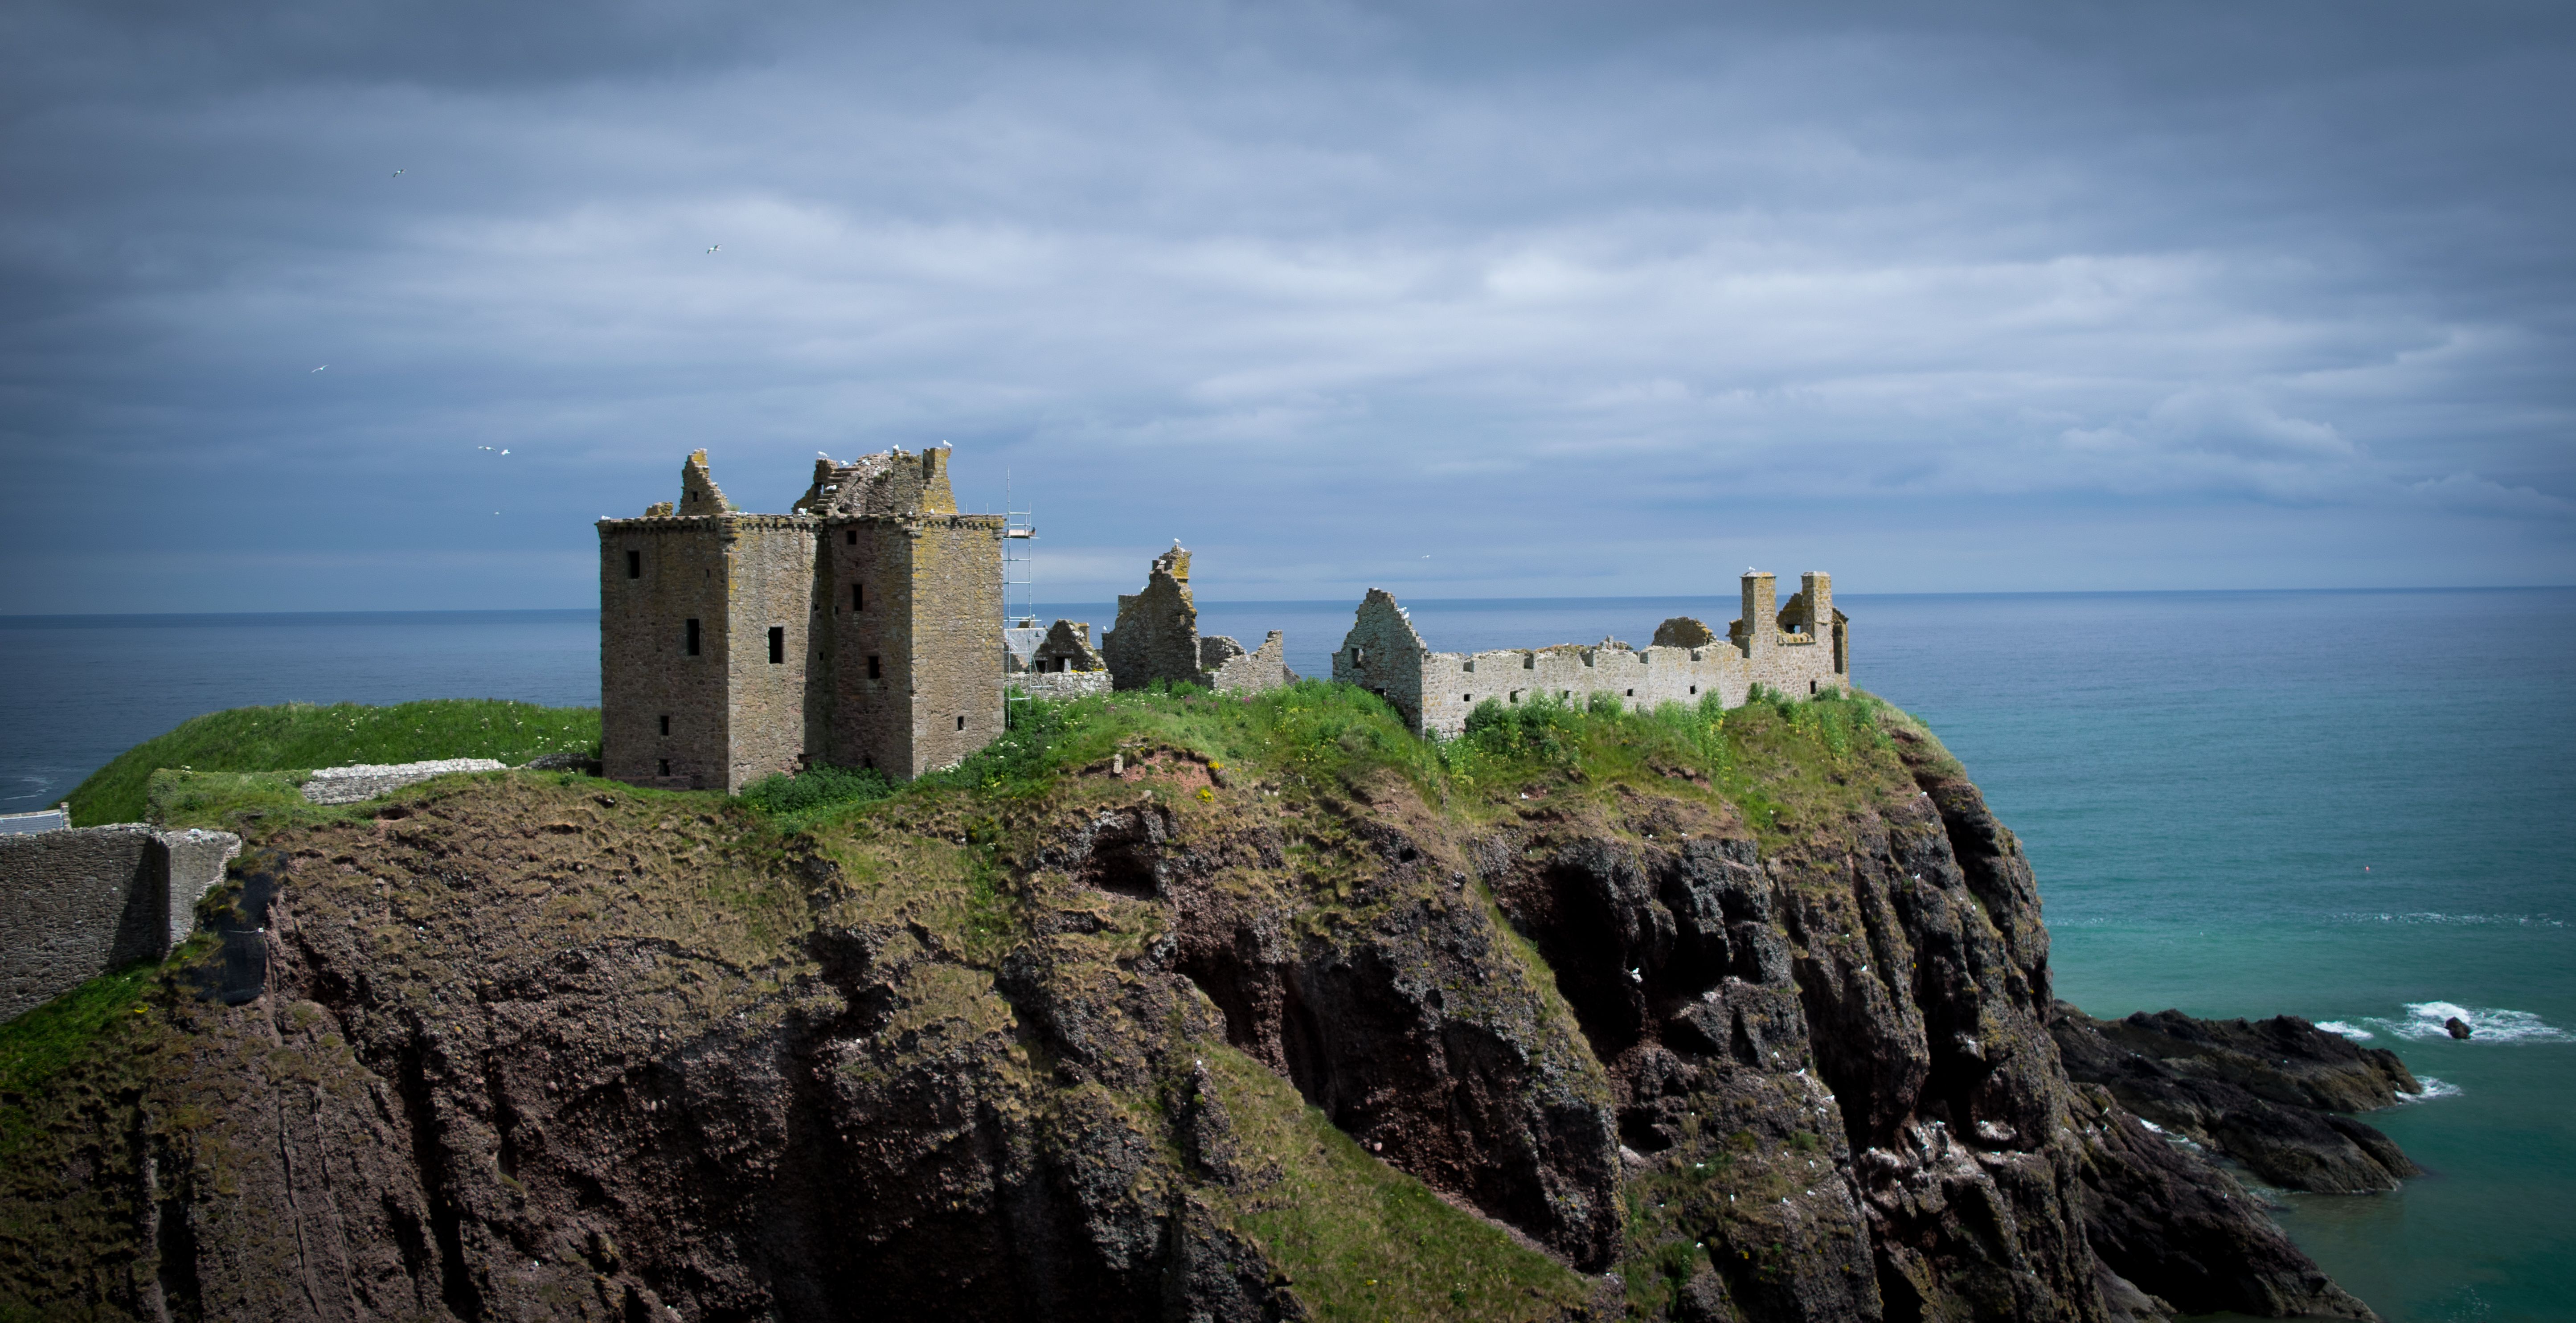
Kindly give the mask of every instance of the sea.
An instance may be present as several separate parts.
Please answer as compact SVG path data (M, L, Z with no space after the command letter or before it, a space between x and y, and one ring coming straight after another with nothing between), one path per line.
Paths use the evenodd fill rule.
M2199 1017L2299 1015L2401 1055L2427 1086L2424 1098L2370 1116L2429 1171L2394 1194L2329 1197L2265 1191L2286 1231L2341 1283L2394 1323L2576 1319L2576 800L2576 589L1881 596L1846 592L1856 682L1924 718L1958 756L2029 851L2040 880L2058 994L2098 1016L2175 1007ZM596 613L593 611L0 618L0 813L47 807L113 754L194 714L244 704L496 697L559 705L598 701ZM1735 598L1410 601L1424 640L1442 651L1648 638L1665 617L1734 618ZM1267 629L1285 629L1292 668L1321 676L1352 617L1353 602L1203 603L1201 628L1257 646ZM1078 602L1041 612L1108 624L1115 608ZM2454 1042L2441 1026L2455 1016L2475 1032Z

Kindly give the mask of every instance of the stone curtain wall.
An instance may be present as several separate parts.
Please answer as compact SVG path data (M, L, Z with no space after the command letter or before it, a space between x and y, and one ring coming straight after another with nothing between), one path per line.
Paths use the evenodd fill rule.
M139 960L158 960L193 933L196 903L222 878L225 863L240 852L238 836L208 831L157 832L137 824L114 826L0 836L0 1020L12 1019L89 979Z
M606 777L635 784L679 788L722 786L729 761L726 686L726 589L730 578L719 516L600 520L601 577L602 771ZM685 620L701 620L701 650L695 658L685 654ZM628 578L628 554L635 554L641 577ZM661 733L661 717L670 717L670 734Z
M1334 677L1369 689L1388 699L1419 733L1448 737L1458 735L1475 706L1488 699L1514 704L1547 698L1580 704L1599 694L1610 694L1631 710L1648 710L1663 702L1695 704L1712 692L1728 707L1743 705L1755 683L1795 697L1849 689L1848 674L1835 666L1840 647L1822 646L1814 635L1782 632L1772 608L1772 576L1756 574L1744 579L1745 610L1763 625L1746 644L1717 643L1702 647L1654 646L1638 649L1610 643L1458 654L1429 652L1392 596L1373 588L1355 613L1355 625L1334 657ZM1830 583L1826 575L1806 575L1810 596L1830 622Z

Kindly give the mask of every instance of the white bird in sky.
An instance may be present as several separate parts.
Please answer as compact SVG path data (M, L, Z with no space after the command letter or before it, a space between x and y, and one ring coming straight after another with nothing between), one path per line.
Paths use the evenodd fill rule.
M709 246L706 252L710 254L717 253L722 245L719 244Z
M320 373L327 369L328 364L319 366L311 370L311 373Z
M479 450L490 451L494 449L494 447L487 445L481 445L477 447Z

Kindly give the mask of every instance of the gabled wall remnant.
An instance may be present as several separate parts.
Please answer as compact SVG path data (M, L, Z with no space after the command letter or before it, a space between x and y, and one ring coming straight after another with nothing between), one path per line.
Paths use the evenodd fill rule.
M1446 737L1462 733L1468 714L1485 701L1510 705L1545 700L1582 704L1605 693L1632 710L1648 710L1665 701L1695 705L1713 693L1725 706L1742 706L1756 683L1797 699L1849 690L1847 620L1831 606L1830 576L1807 573L1789 610L1774 610L1774 575L1756 572L1742 576L1743 618L1733 623L1727 643L1719 643L1705 624L1683 616L1664 622L1649 647L1638 650L1614 639L1593 646L1567 645L1463 654L1431 652L1402 608L1386 591L1372 588L1355 613L1354 625L1334 659L1334 679L1363 686L1387 699L1417 732Z
M1238 641L1226 636L1199 637L1196 610L1189 584L1191 553L1176 544L1152 562L1146 587L1138 594L1120 596L1117 626L1103 638L1101 649L1119 690L1143 689L1158 681L1199 685L1221 692L1262 692L1295 681L1284 663L1284 635L1272 630L1262 650L1248 653Z

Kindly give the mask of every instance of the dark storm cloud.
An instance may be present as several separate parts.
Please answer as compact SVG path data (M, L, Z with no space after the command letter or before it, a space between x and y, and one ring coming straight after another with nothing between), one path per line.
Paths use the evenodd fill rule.
M1037 504L1054 592L1102 597L1174 535L1199 547L1217 596L1342 595L1373 581L1424 595L1719 590L1742 563L1832 567L1855 589L2566 581L2571 577L2570 362L2576 43L2545 7L1860 7L1161 6L813 9L610 6L20 6L1 19L0 443L18 476L6 610L574 603L589 594L591 518L668 498L680 455L705 445L738 500L781 509L813 454L957 441L962 497Z

